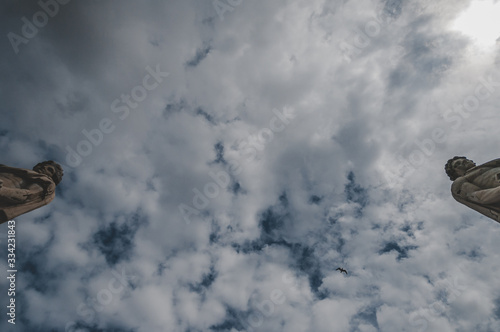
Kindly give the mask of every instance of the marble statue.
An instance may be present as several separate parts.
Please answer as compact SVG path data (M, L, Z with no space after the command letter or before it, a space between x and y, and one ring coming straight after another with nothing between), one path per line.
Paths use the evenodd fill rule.
M472 161L464 157L457 157L457 156L447 161L445 168L447 174L453 182L451 188L452 196L459 202L500 223L500 159L496 159L478 166Z
M0 224L10 220L22 214L26 213L50 203L54 199L56 185L62 180L63 170L61 166L53 161L45 161L34 166L33 170L11 167L0 164Z

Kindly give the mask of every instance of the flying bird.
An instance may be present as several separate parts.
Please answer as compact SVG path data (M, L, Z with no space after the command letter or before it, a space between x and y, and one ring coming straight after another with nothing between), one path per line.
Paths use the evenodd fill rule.
M346 270L340 267L339 266L336 270L336 271L340 271L340 273L345 273L347 276L348 272Z

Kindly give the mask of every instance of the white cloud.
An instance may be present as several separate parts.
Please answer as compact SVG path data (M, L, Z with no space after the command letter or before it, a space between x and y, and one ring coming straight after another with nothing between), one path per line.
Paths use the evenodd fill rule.
M500 70L494 63L500 52L476 55L469 39L447 28L469 2L331 1L242 1L220 19L211 2L175 1L158 3L125 1L118 6L113 1L70 2L15 55L6 37L1 54L2 117L0 139L4 164L27 168L44 159L53 159L65 165L65 175L54 203L18 218L19 300L29 304L18 323L25 329L61 329L73 321L81 330L138 328L142 331L250 331L253 321L255 331L413 331L424 330L461 331L498 329L498 225L452 200L443 164L454 155L465 155L480 163L496 158L498 86L482 84L491 73L493 82L500 82ZM113 102L143 83L147 69L158 67L170 74L122 119L110 109ZM77 167L68 166L66 146L76 149L85 136L81 130L97 129L103 118L109 118L115 126ZM103 311L82 311L80 305L107 287L113 273L122 269L135 276ZM1 25L3 31L20 33L23 16L31 17L40 7L11 1L3 5ZM211 172L226 172L231 180L186 222L179 210L180 203L195 208L196 195L215 182ZM472 99L481 84L481 92L488 94L473 111L461 114L454 107ZM288 109L295 115L282 130L270 130L273 116ZM358 48L347 57L342 42ZM273 291L282 291L285 301L273 300ZM349 270L347 277L335 270L338 266ZM438 317L429 311L434 307L442 311Z

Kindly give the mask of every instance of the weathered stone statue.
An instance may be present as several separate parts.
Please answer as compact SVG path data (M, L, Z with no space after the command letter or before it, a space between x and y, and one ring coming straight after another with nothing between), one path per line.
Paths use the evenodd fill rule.
M32 170L11 167L0 164L0 224L12 219L18 216L43 206L51 202L55 196L55 189L57 184L62 180L63 170L60 165L52 161L45 161L34 166Z
M500 223L500 159L496 159L478 166L472 161L464 157L455 157L447 161L445 168L446 172L453 182L451 188L452 196L459 202Z

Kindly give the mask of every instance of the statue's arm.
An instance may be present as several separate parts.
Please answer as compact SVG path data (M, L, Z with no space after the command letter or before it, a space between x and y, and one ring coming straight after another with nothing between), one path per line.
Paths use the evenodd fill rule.
M495 204L499 204L500 202L500 187L497 187L493 188L474 191L467 194L467 198L471 201L476 203L490 205Z
M25 189L11 188L1 186L1 182L0 185L0 202L16 204L19 204L25 202L28 198L30 191Z

